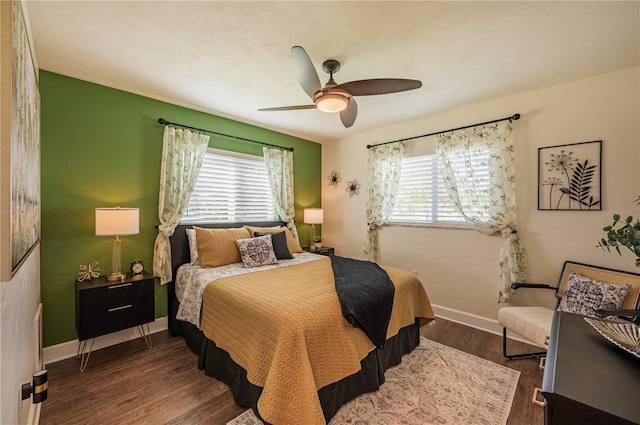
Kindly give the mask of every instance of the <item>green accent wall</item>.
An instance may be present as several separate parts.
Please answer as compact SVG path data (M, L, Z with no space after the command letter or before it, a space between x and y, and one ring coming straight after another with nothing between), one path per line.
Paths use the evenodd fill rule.
M140 231L138 235L122 237L122 269L128 271L130 260L137 258L143 259L147 271L152 271L153 247L157 233L159 180L163 134L163 127L156 122L161 117L170 121L281 146L294 148L294 185L296 205L296 217L302 246L308 245L309 226L302 224L304 207L321 207L321 144L216 116L46 71L40 71L41 115L41 175L42 179L41 294L43 305L44 347L77 339L75 327L75 282L80 265L98 261L103 273L110 273L112 238L95 236L94 211L95 207L138 207L140 211ZM262 155L262 146L212 134L209 145L220 149ZM167 288L156 283L156 317L167 316Z

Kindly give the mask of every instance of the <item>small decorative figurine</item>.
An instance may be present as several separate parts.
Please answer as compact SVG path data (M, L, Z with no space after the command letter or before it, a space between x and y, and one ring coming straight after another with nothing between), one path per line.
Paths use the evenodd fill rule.
M78 281L82 282L86 280L89 280L100 277L100 268L97 261L93 261L92 263L85 265L80 265L80 270L79 274Z

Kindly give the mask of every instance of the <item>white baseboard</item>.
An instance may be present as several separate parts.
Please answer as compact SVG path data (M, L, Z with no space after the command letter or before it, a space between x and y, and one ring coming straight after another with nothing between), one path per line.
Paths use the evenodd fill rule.
M497 320L471 314L446 307L436 305L432 305L432 307L436 316L441 318L477 329L501 336L503 332L503 328L498 324ZM531 345L531 342L519 337L511 332L509 332L508 337L510 339L529 344Z
M45 366L46 365L77 356L79 344L79 340L74 340L51 346L43 348ZM94 351L103 348L131 340L140 338L137 328L132 328L116 332L96 338L93 348ZM152 334L168 329L168 317L162 317L156 318L154 322L149 323L149 329Z
M41 409L42 404L40 403L36 404L32 403L31 404L27 420L27 424L30 425L38 425L40 417Z

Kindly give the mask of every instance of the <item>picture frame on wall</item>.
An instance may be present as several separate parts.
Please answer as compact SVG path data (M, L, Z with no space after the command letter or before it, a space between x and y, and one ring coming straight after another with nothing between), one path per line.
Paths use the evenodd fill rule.
M11 72L3 72L0 80L1 120L0 148L2 152L0 167L0 218L0 281L10 280L32 251L40 239L41 226L40 207L40 97L37 78L37 71L33 57L20 1L0 2L2 62L10 67Z
M598 211L602 210L601 191L602 140L538 148L538 210L565 211Z

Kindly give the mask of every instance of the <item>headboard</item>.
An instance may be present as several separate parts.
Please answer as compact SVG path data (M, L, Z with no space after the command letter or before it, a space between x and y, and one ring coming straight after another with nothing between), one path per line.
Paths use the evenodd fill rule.
M242 227L246 225L250 226L261 227L286 226L286 223L281 221L255 221L251 222L222 222L181 224L176 227L173 235L169 238L171 246L171 266L173 279L175 279L177 269L183 264L190 262L190 253L187 235L185 230L194 226L205 228L235 228ZM177 309L174 280L167 284L168 302L169 329L175 334L177 332L174 325L175 317Z

